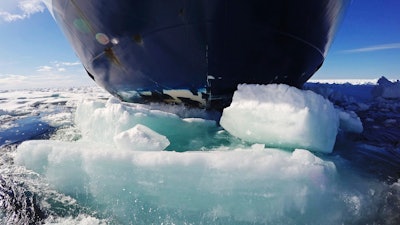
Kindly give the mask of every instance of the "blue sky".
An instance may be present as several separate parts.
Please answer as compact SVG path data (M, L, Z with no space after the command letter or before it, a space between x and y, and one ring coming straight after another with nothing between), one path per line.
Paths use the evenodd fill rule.
M45 87L77 86L94 84L86 74L70 46L44 5L40 0L0 0L0 89L38 88ZM350 5L339 29L323 66L314 76L315 79L370 79L377 78L383 75L393 79L400 79L400 0L353 0Z

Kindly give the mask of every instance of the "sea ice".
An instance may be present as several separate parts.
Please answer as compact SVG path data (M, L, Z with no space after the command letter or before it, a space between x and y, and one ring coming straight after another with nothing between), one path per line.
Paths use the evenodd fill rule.
M385 155L381 148L367 149L367 144L358 150L352 146L341 149L339 144L335 148L335 154L316 154L294 145L292 152L279 149L269 148L268 144L243 142L222 129L213 121L198 118L192 110L159 105L126 104L114 98L106 100L110 96L91 88L79 91L25 92L16 97L13 92L2 94L3 121L10 125L18 125L18 121L22 115L53 126L61 126L49 140L31 140L23 142L15 151L7 153L7 149L0 151L0 193L15 197L15 187L21 188L22 194L36 201L35 207L40 208L51 216L43 222L62 224L364 224L368 222L378 224L399 224L399 200L400 186L398 181L391 185L386 181L376 179L375 175L389 170L398 171L392 152ZM346 107L344 111L330 108L329 104L308 92L285 89L291 98L280 107L294 114L289 116L276 113L278 118L287 116L294 123L311 115L313 119L332 113L338 117L339 131L353 132L362 127L358 117ZM277 91L270 96L248 96L256 101L247 103L270 109L264 100L268 97L284 99ZM25 199L13 199L14 210L30 215ZM256 118L263 122L263 113L254 106L255 119L247 114L235 121L239 123L243 120L253 123ZM152 139L148 146L157 151L131 151L142 138L146 141ZM396 117L387 117L384 124L395 126L400 119ZM54 192L68 197L71 201L54 201ZM391 99L383 104L385 110L396 112ZM385 159L384 170L373 168L380 159ZM326 104L327 109L321 113L315 111L322 103ZM29 171L41 180L32 180L24 171ZM377 123L381 118L368 114L362 117L367 116ZM378 156L363 159L373 151L379 152ZM372 109L374 105L357 100ZM359 92L357 88L357 96L365 96L365 92ZM0 223L5 224L0 211ZM321 124L324 130L330 123ZM167 144L166 138L171 144L160 152ZM4 179L11 185L4 187ZM345 84L345 88L353 89L354 87ZM336 92L339 86L331 86ZM289 130L294 138L297 134Z
M347 112L342 110L338 110L338 114L340 118L340 129L345 132L356 133L362 133L363 129L363 127L362 123L360 119L355 112L351 111Z
M293 149L298 148L327 153L332 152L338 130L339 122L338 114L332 103L321 96L311 91L307 91L302 90L282 84L258 85L247 85L243 84L238 86L238 90L234 93L233 100L230 106L224 109L220 122L221 126L233 135L250 142L255 143L263 143L270 147L287 148Z
M139 124L128 130L122 132L114 136L114 141L118 149L131 150L138 150L151 151L164 150L170 143L168 139L165 136L158 134L158 133L143 125Z
M372 93L375 98L380 97L387 99L400 99L400 81L393 82L389 81L386 77L382 76L378 81L378 85L374 88Z
M320 223L326 219L314 210L320 210L331 201L327 196L336 196L336 189L332 189L337 173L334 163L325 161L308 151L297 149L293 153L274 149L268 149L261 145L254 145L250 148L239 148L229 151L222 149L213 149L213 151L189 151L184 153L168 151L117 151L95 143L75 142L43 141L26 141L18 147L15 158L15 163L43 175L52 186L66 194L77 198L79 202L88 202L88 195L94 198L93 207L107 206L106 212L111 214L123 224L161 224L167 220L164 216L177 211L183 214L175 214L171 220L176 224L194 223L199 222L212 223L213 219L222 220L224 224L276 223L284 213L290 223L299 212L309 221L314 219ZM336 212L347 205L332 208Z
M84 101L78 105L75 115L75 122L77 126L83 134L83 138L89 141L95 141L112 147L117 146L124 149L134 149L138 147L136 150L147 148L149 150L163 150L168 147L167 150L186 151L191 149L200 148L215 142L213 134L221 130L216 124L216 122L199 118L181 118L175 114L149 108L148 106L137 104L126 104L121 102L115 98L110 98L106 103L99 101ZM147 139L147 144L144 144L144 136L153 137ZM166 137L165 139L160 136L154 134L153 132ZM134 128L134 127L140 124L140 128ZM141 141L135 140L140 137ZM161 148L156 149L156 145Z

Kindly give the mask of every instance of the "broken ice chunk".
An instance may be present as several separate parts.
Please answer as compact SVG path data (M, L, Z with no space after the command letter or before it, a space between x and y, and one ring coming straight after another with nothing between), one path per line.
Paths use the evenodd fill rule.
M118 149L127 150L150 151L160 151L165 149L170 143L168 139L164 136L141 124L137 124L137 125L130 129L122 132L114 136L114 142Z
M220 123L223 128L233 135L238 137L248 142L265 144L269 147L288 148L294 149L299 148L320 152L332 152L338 130L339 122L339 116L332 103L321 96L311 91L300 90L294 87L282 84L272 84L268 85L239 85L237 90L234 94L232 102L230 106L224 109Z

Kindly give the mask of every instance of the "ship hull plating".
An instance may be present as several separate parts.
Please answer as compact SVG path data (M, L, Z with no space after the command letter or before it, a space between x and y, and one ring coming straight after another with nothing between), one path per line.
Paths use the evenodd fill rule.
M54 1L46 0L54 17L64 32L89 75L101 86L114 95L125 101L134 102L164 101L169 102L180 102L197 106L217 108L227 106L238 84L243 83L256 83L260 84L283 83L300 87L316 72L323 62L332 39L339 19L348 0L289 0L283 1L261 0L246 1L240 0L170 0L166 1L152 0L141 1L119 0L114 1L106 0L89 1L85 0L60 0Z

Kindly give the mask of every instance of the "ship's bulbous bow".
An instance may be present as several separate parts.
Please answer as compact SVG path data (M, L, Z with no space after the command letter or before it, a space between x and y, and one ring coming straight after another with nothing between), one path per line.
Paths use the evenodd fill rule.
M177 0L163 1L153 0L141 1L119 0L114 1L104 0L91 1L81 0L45 0L53 16L64 32L88 73L96 83L124 101L135 102L146 102L157 101L174 102L203 107L219 108L228 105L238 84L243 83L283 83L299 87L311 77L322 64L334 35L339 20L347 4L348 0L291 0L283 1L261 0L244 1L238 0Z

